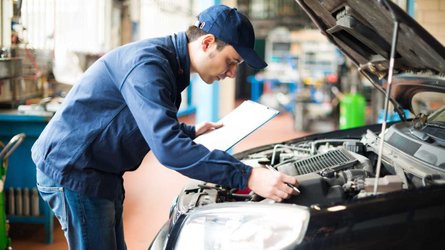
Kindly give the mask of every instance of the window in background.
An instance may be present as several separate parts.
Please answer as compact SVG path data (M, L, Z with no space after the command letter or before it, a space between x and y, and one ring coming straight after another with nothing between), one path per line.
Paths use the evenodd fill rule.
M89 53L103 53L118 45L118 38L116 30L119 22L119 13L113 6L112 0L101 0L97 1L81 0L72 1L70 0L23 0L22 7L21 23L25 29L24 36L29 45L37 49L52 49L61 47L70 51Z

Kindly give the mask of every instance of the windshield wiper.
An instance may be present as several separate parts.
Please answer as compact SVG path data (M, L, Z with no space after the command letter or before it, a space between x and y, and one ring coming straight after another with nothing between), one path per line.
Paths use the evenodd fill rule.
M424 127L433 127L438 128L445 129L445 122L438 121L436 122L428 122L424 124Z

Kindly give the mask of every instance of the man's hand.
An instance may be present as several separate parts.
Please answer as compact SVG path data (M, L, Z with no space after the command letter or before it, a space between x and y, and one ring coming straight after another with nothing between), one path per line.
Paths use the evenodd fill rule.
M257 194L265 198L271 199L275 201L279 202L290 197L290 195L296 195L297 193L290 187L286 183L298 186L297 179L293 177L282 173L259 167L255 167L257 168L253 168L250 176L248 180L248 187Z
M220 122L216 123L207 121L196 125L195 127L195 131L196 137L205 133L212 130L217 129L223 126L224 125Z

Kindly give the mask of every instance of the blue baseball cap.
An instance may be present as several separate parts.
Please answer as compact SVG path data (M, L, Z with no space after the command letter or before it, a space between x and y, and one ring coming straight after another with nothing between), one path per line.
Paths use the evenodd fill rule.
M213 35L220 40L234 47L237 52L249 66L255 69L262 69L266 67L267 63L257 55L254 50L255 36L253 27L247 17L241 13L235 8L231 8L224 5L214 5L203 11L197 16L198 20L196 21L195 26L206 32Z

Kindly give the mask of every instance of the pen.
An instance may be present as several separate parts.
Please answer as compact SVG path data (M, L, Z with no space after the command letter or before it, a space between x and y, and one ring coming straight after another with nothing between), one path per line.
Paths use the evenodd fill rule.
M297 187L292 184L288 183L285 184L292 188L296 193L297 191L297 194L301 194L301 192ZM279 171L273 167L269 165L265 165L267 169L277 172Z

